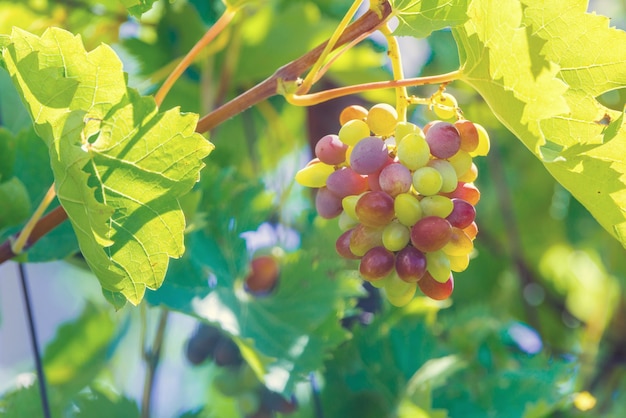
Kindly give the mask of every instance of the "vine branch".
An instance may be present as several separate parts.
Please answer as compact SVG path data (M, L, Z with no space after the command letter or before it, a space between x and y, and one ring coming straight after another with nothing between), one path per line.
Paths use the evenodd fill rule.
M308 68L315 64L323 53L329 41L327 41L299 58L281 67L271 76L255 86L201 118L196 127L196 132L204 133L209 131L218 125L257 103L278 94L280 85L291 82L296 82L301 74ZM369 10L346 29L339 38L334 46L335 49L350 42L365 33L377 29L391 14L392 8L388 0L381 3L380 10Z

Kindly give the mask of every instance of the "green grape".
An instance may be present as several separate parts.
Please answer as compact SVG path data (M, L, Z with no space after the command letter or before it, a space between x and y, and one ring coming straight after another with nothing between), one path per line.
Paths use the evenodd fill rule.
M422 209L418 199L410 193L404 193L396 196L394 203L394 212L397 219L401 224L410 227L422 218Z
M397 123L398 117L396 109L392 106L385 103L381 103L373 106L369 111L367 115L367 123L370 129L375 135L387 137L393 135Z
M397 145L397 156L400 162L410 170L413 171L426 165L430 158L430 149L424 137L423 133L419 132L411 133L401 138L400 142Z
M456 108L458 107L458 103L456 99L453 95L444 92L434 97L434 105L433 109L435 113L439 118L444 119L451 119L455 117L457 113Z
M394 135L396 139L396 142L400 142L400 140L409 134L417 134L423 137L423 133L421 129L416 125L412 123L408 122L398 122L395 127Z
M383 289L388 281L390 280L390 277L394 274L392 273L381 279L370 282L369 283L369 284L378 289Z
M409 283L404 281L394 272L392 272L387 279L384 287L386 296L389 302L393 305L399 307L405 306L407 304L413 299L417 288L417 283L413 282Z
M441 174L442 180L441 192L446 193L453 192L457 188L458 178L455 170L451 163L445 160L435 159L428 162L428 166L436 169Z
M436 216L444 218L451 214L454 208L454 205L451 199L447 197L439 195L432 196L427 196L423 198L420 202L422 208L423 216Z
M484 127L474 122L474 124L478 132L478 144L475 150L470 152L470 156L486 156L490 149L490 141L489 136L487 132Z
M471 169L473 163L471 155L467 151L459 150L458 152L448 159L448 160L452 165L455 170L457 177L461 177Z
M362 139L370 135L370 130L366 122L362 120L355 119L347 122L341 128L338 134L339 139L344 143L352 147ZM348 148L346 158L349 162L349 157L348 153L352 151Z
M443 185L443 178L440 172L436 168L427 166L425 167L421 167L414 171L413 176L412 183L415 190L422 195L428 196L437 194L441 189Z
M457 256L448 255L450 263L450 267L451 271L456 272L461 272L466 270L469 265L470 260L469 255L465 255Z
M430 252L425 254L427 262L427 270L434 279L444 284L448 279L450 275L451 271L450 262L447 256L443 251L439 250L439 251Z
M296 173L295 178L296 181L303 186L313 188L319 188L324 187L329 176L335 171L333 166L328 165L321 162L316 158Z
M410 239L410 232L409 228L397 222L393 222L384 227L382 234L382 239L384 247L391 251L399 251L405 247L409 243Z
M474 247L472 241L466 233L462 230L458 228L452 227L452 235L449 242L442 248L443 252L450 256L463 256L468 255L472 252Z

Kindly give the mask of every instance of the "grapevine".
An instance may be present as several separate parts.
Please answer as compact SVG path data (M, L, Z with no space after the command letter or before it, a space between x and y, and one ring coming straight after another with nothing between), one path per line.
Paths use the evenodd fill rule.
M385 103L376 104L369 109L356 105L346 107L339 116L341 127L338 133L325 135L315 145L315 157L294 177L301 185L318 189L315 204L318 214L327 219L337 218L342 233L336 241L336 252L345 259L359 259L359 273L364 280L383 290L391 305L402 306L412 300L418 288L424 295L436 300L448 299L454 290L454 273L462 272L468 267L478 229L475 220L480 193L474 182L479 174L472 158L486 155L489 150L489 136L483 127L464 118L454 97L442 89L423 103L428 103L442 120L434 120L421 127L404 119L394 107Z

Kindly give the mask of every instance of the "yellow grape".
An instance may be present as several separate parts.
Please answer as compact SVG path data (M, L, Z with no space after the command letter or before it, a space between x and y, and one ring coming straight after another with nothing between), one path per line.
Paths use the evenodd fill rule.
M470 170L473 163L471 155L467 151L459 150L458 152L448 159L448 160L452 165L458 177L460 177Z
M489 136L485 128L477 123L474 124L478 132L478 145L476 149L469 154L472 156L486 156L490 149L490 141Z
M331 166L314 160L296 173L295 178L296 181L303 186L313 188L320 188L325 186L327 178L335 171L333 166Z
M441 174L442 180L441 192L448 193L453 192L457 188L458 182L458 178L455 170L451 163L446 160L435 159L428 162L428 166L434 168Z
M425 139L424 135L420 132L411 133L402 137L400 141L397 145L397 156L400 162L410 170L413 171L426 165L430 158L430 149Z
M437 281L441 283L445 283L448 279L450 275L451 269L450 261L444 252L440 250L426 253L425 254L427 261L427 270L433 278Z
M376 135L387 137L393 135L398 119L398 115L396 109L392 106L385 103L381 103L373 106L369 111L367 115L367 123L371 131Z
M477 167L473 162L469 170L457 179L461 182L467 183L471 183L473 182L477 179L478 175L478 171Z
M339 131L338 136L341 141L349 146L353 146L362 139L370 135L370 130L366 122L362 120L352 120L344 124ZM346 155L346 159L348 160L349 155ZM347 151L351 151L350 149Z
M386 278L386 282L384 287L386 296L389 302L396 307L402 307L409 303L413 298L417 288L417 282L408 283L399 278L395 272L393 272Z
M421 205L418 199L410 193L404 193L396 196L394 202L394 211L396 217L400 223L408 227L412 226L423 217Z
M409 228L397 222L393 222L384 227L382 234L382 239L384 247L391 251L399 251L403 249L409 243L410 239L410 233Z
M470 254L474 248L472 240L469 237L463 230L453 227L452 230L452 236L450 240L442 249L442 251L449 255L456 256L462 256Z
M443 178L440 172L435 168L425 166L427 167L421 167L414 171L412 180L412 184L415 190L422 195L426 196L435 195L440 191L443 185Z
M445 218L453 212L454 205L451 199L445 196L437 195L432 196L426 196L420 201L420 205L422 209L422 213L424 217L429 216L437 216L443 218Z
M469 265L470 260L468 255L454 256L448 255L448 256L450 263L450 267L451 271L456 272L461 272L466 270Z
M443 93L434 97L433 109L435 113L439 118L444 119L451 119L455 117L457 113L456 110L458 103L454 96L448 93Z
M356 204L361 196L362 195L351 195L344 197L342 200L342 206L345 213L358 222L358 218L355 211Z
M423 133L420 127L412 123L408 122L398 122L395 127L394 135L398 144L401 139L405 137L406 135L414 133L419 135L423 137Z

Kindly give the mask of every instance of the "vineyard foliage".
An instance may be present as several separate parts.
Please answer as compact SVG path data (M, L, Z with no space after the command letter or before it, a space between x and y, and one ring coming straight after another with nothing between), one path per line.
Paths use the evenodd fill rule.
M43 354L53 416L145 416L145 407L127 390L121 370L139 361L127 348L140 334L146 351L146 315L210 324L234 341L244 361L270 392L298 399L294 417L502 417L593 416L621 417L626 411L615 395L626 389L623 357L626 271L626 130L623 126L626 79L626 32L611 26L608 18L590 12L585 0L416 0L372 1L372 7L390 6L407 77L455 74L444 87L457 98L463 116L484 126L491 137L492 153L476 162L481 199L476 208L479 231L469 268L456 276L453 298L438 302L418 295L403 308L391 306L371 288L364 288L355 263L337 256L334 244L341 232L336 222L316 215L314 195L293 181L296 172L306 164L319 137L339 131L339 111L349 104L397 103L393 88L375 89L308 107L291 104L277 90L251 108L247 103L207 132L195 132L200 119L330 38L353 2L348 0L156 1L123 0L60 2L49 0L0 2L0 240L12 243L53 184L56 196L45 212L63 209L69 218L13 259L27 264L63 260L91 272L100 293L85 299L83 313L59 328ZM314 91L393 79L384 38L378 32L343 51L314 86ZM221 372L210 362L203 363L194 399L153 408L153 416L218 417L247 416L235 399L216 390L212 383ZM37 386L0 385L0 416L40 416ZM232 21L201 51L158 106L154 97L161 84L224 12L237 11ZM265 294L255 294L247 286L251 258L270 253L281 269L277 284ZM410 105L408 119L421 126L438 117L427 105ZM439 91L439 84L409 86L409 95L427 98ZM165 359L185 363L180 338ZM156 379L168 380L163 368Z

